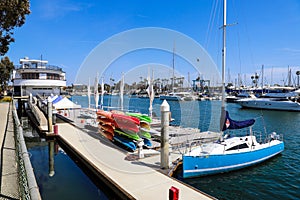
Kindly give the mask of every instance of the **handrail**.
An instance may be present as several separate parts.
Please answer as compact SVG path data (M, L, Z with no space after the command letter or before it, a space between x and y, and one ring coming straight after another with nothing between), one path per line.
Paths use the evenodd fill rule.
M17 136L19 139L19 150L22 156L23 162L24 162L27 179L27 181L29 192L31 199L38 200L42 200L39 190L35 177L32 166L30 160L29 155L25 142L23 134L23 130L20 122L18 118L17 112L15 107L14 103L12 103L13 105L13 109L12 109L14 121L17 128L16 130L17 132Z
M45 65L37 67L24 67L21 65L16 65L14 66L16 70L19 69L41 69L50 70L63 71L62 68L59 67L54 65Z
M39 116L37 109L38 109L36 105L32 105L32 102L28 101L28 105L30 109L34 114L34 115L37 119L38 122L41 122L41 118Z

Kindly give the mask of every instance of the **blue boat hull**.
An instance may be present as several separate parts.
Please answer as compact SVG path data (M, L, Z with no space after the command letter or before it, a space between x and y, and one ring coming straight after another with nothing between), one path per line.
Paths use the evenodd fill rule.
M231 154L217 155L197 156L193 156L183 155L183 178L189 178L193 177L209 175L226 172L243 168L251 166L264 161L275 156L280 153L284 150L284 142L262 149L249 152Z

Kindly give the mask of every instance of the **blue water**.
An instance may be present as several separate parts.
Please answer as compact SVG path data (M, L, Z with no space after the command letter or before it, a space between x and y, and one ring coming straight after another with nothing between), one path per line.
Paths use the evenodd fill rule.
M54 156L54 166L55 172L54 176L50 177L49 174L49 153L48 142L26 142L29 146L28 150L31 155L30 157L31 161L39 188L43 200L70 199L74 200L89 199L108 199L104 192L95 185L89 178L63 150L59 148L60 149Z
M236 104L228 104L227 109L230 113L231 118L238 120L253 118L257 120L252 130L264 132L264 124L268 133L275 131L279 134L284 134L285 149L282 154L268 161L256 166L233 172L218 175L189 179L182 179L180 175L177 178L194 187L219 199L300 199L300 156L300 151L299 147L300 139L300 113L294 112L270 111L252 110L242 109ZM47 177L48 169L46 166L47 160L39 161L42 159L33 160L40 169L42 174L41 179L43 183L42 191L47 194L45 199L55 199L47 197L49 194L60 186L51 186L52 188L46 190L48 184L52 181L66 189L72 186L72 191L80 190L83 192L94 194L89 198L83 199L103 199L107 198L103 194L88 178L77 174L83 174L81 171L66 154L56 156L55 162L55 166L62 165L61 167L55 167L56 171L56 176L63 175L55 180L51 180L52 178ZM172 115L175 125L200 128L202 130L218 130L219 126L219 121L220 101L211 101L197 102L169 102ZM144 113L148 113L149 101L148 99L124 97L124 108ZM105 96L104 101L104 106L108 106L119 107L119 96ZM72 100L83 106L81 107L87 107L87 96L73 96ZM159 116L162 101L155 99L153 103L153 110L155 114ZM40 155L48 155L42 147L34 147L32 151ZM67 199L80 199L80 194L72 196L66 195ZM75 172L71 174L63 174L70 169ZM78 175L70 181L68 177ZM79 183L85 184L91 182L85 187ZM63 178L67 179L62 182ZM78 185L73 183L78 182ZM92 104L94 102L92 97Z

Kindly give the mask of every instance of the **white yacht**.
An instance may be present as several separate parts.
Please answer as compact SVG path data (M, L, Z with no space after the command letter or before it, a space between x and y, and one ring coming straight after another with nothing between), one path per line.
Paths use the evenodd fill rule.
M287 98L245 98L247 99L242 99L235 101L244 108L260 109L273 110L292 111L300 111L300 105L299 100L293 100L293 101Z
M290 89L286 87L281 87L283 88L272 89L258 98L248 98L237 100L236 102L244 108L259 109L273 110L290 111L300 111L300 99L299 92L297 91L292 91L295 89Z
M193 101L197 99L197 97L193 95L189 92L173 92L166 95L161 95L158 97L162 100L177 101Z
M59 95L61 91L61 88L66 86L66 76L64 71L59 67L51 65L48 65L48 61L44 60L40 60L30 59L26 56L24 59L20 59L20 65L16 66L14 72L13 70L13 75L12 80L14 88L14 96L25 96L30 94L35 95L37 94L49 96L50 94Z

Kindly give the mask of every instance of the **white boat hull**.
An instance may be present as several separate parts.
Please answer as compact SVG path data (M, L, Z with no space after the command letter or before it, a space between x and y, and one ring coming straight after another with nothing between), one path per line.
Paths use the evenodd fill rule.
M295 111L300 111L300 105L298 102L288 101L290 100L281 101L274 99L265 98L259 99L260 98L256 99L243 99L236 101L236 102L244 108L260 109L275 110Z

